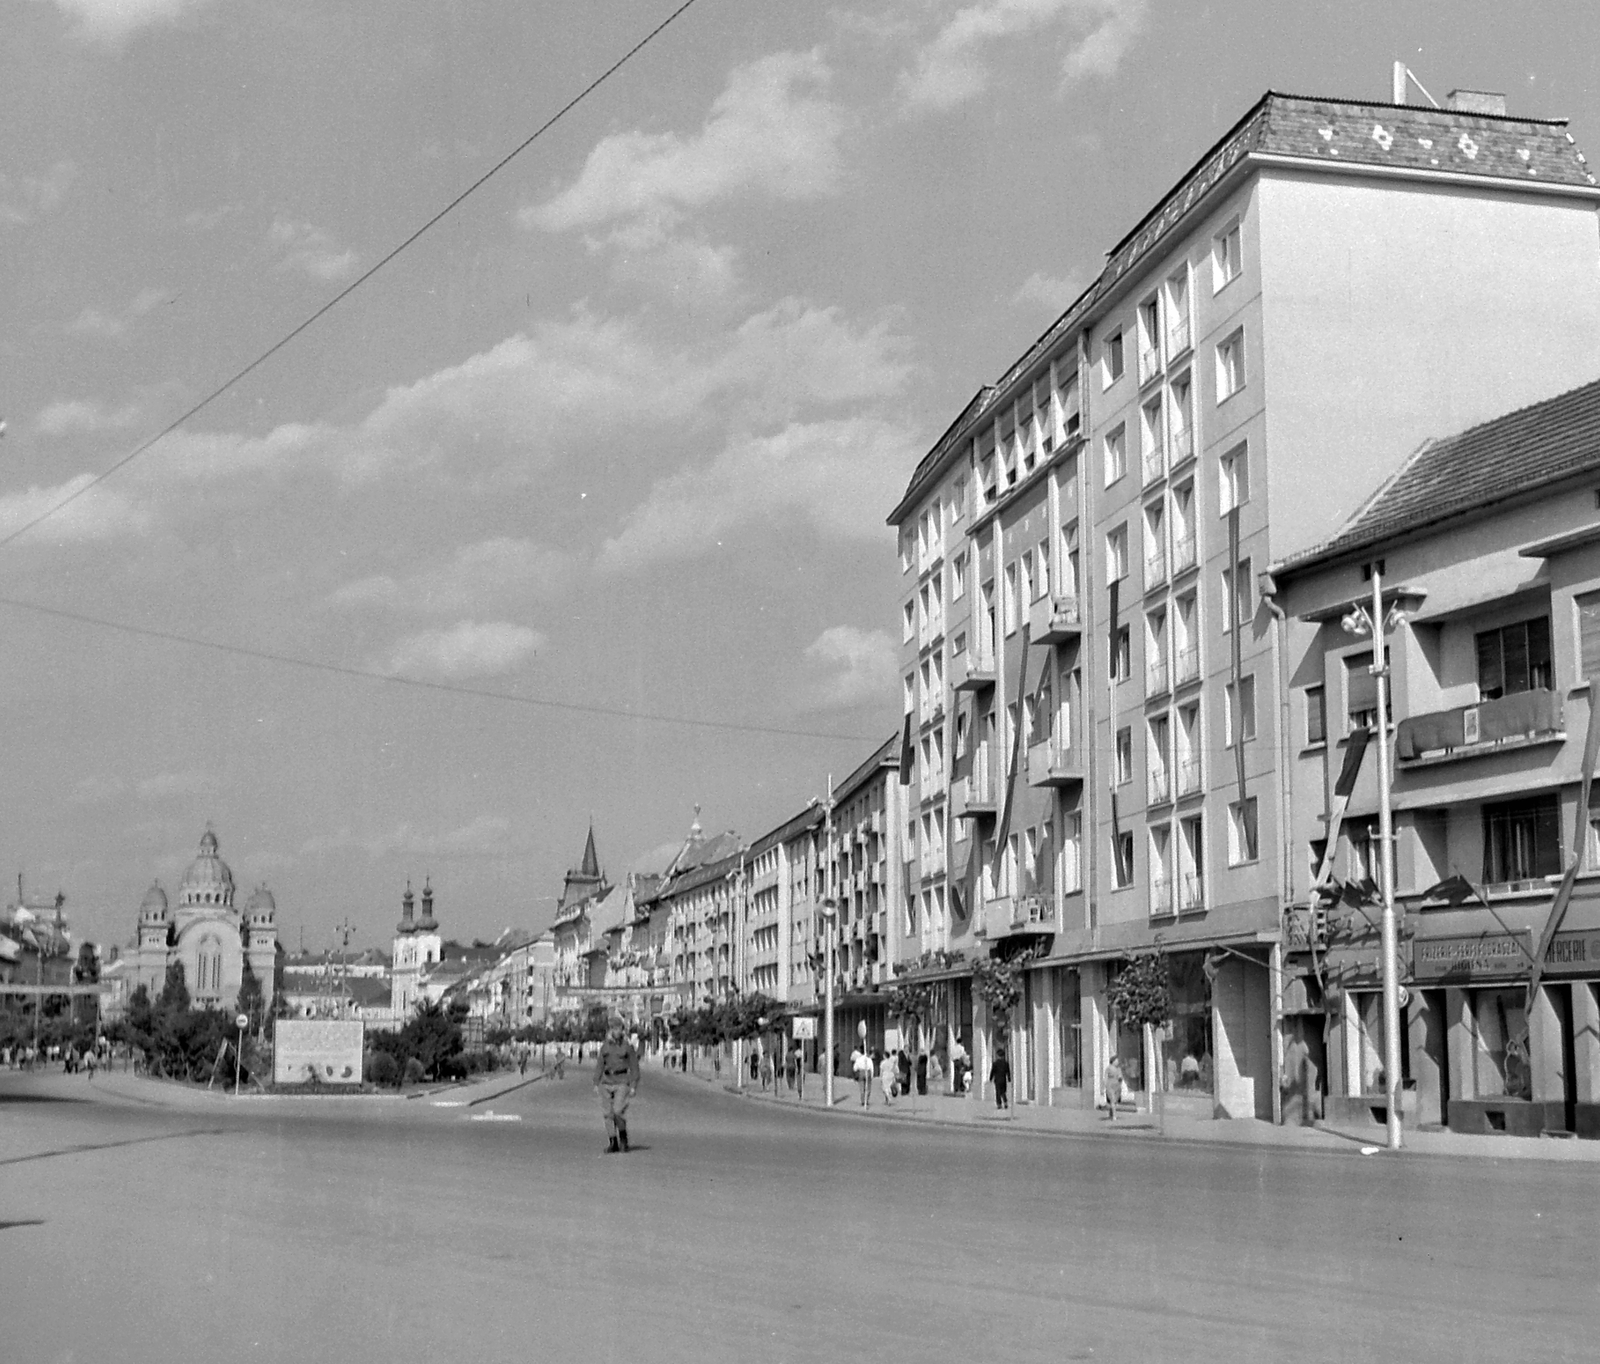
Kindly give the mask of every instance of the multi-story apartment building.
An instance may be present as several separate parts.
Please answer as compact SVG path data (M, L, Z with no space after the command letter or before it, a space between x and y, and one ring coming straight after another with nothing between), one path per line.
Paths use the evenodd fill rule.
M819 846L826 813L819 801L813 801L807 808L754 841L744 857L744 895L739 976L744 993L761 993L780 1002L809 998L808 976L796 966L806 967L816 903L815 873L821 864Z
M1386 638L1395 754L1392 781L1396 897L1404 911L1400 959L1408 994L1402 1056L1408 1118L1470 1131L1600 1131L1600 828L1583 771L1600 658L1600 381L1422 447L1346 528L1326 545L1274 568L1278 602L1288 617L1293 900L1307 911L1287 982L1289 1022L1308 1046L1329 1107L1349 1113L1382 1101L1383 1038L1375 909L1312 890L1324 868L1330 891L1378 882L1378 764L1363 752L1377 715L1374 642L1340 628L1356 607L1370 608L1374 564L1392 627ZM1530 969L1542 942L1541 980L1528 1013ZM1551 924L1568 867L1574 870L1559 923ZM1335 793L1338 776L1357 761L1345 800Z
M1284 854L1281 629L1257 582L1266 566L1327 539L1423 438L1572 387L1600 370L1600 276L1595 269L1595 180L1562 123L1506 117L1497 98L1458 91L1444 110L1266 94L1111 251L1100 277L997 383L982 388L917 469L890 521L900 532L903 705L916 733L917 795L930 819L944 811L944 917L928 939L956 955L929 958L921 973L949 981L940 1004L950 1032L970 1044L981 1076L999 1036L973 998L960 957L1027 955L1026 990L1009 1028L1020 1098L1095 1104L1105 1060L1116 1051L1134 1088L1159 1087L1198 1110L1263 1118L1276 1112L1281 1036L1272 1007L1292 858ZM1174 1014L1168 1036L1130 1033L1108 1014L1105 988L1129 954L1156 948L1167 954ZM918 843L918 884L939 888L938 848Z

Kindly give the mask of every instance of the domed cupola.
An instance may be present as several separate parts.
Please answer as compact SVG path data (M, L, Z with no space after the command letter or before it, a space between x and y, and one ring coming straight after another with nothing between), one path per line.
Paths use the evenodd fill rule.
M168 914L168 899L158 880L152 884L142 900L139 913L140 923L153 924L166 922Z
M185 873L180 887L179 900L180 907L207 907L232 908L234 895L234 882L230 868L219 856L217 838L208 825L200 843L199 853Z
M408 879L402 899L402 917L397 926L398 935L408 936L416 932L417 927L414 917L414 895Z
M268 927L273 924L275 917L275 899L264 882L252 894L246 907L246 916L251 926Z

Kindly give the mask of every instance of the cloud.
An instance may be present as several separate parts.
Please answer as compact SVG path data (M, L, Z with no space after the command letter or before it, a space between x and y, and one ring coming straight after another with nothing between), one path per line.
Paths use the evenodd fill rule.
M442 832L421 831L408 823L401 823L386 831L361 837L346 826L331 835L316 835L304 842L297 853L301 857L312 857L353 850L365 851L373 860L395 855L440 858L483 856L507 851L513 824L505 817L485 814L476 817L465 825Z
M277 265L280 271L297 270L323 282L330 282L346 278L354 271L358 258L354 251L339 248L328 234L308 223L298 223L279 217L269 229L269 241L285 253Z
M687 212L749 189L759 190L781 200L798 202L834 192L841 172L837 145L845 125L839 108L822 94L831 75L819 51L774 53L734 70L699 133L688 137L632 131L606 137L593 149L576 181L545 204L522 211L523 224L554 232L626 221L664 232Z
M647 236L632 241L630 233L621 230L611 238L616 251L611 273L619 280L648 285L692 307L723 303L738 295L740 284L737 249L729 245L718 246L698 237L682 237L659 241Z
M0 224L25 225L51 212L61 204L78 174L76 165L70 160L57 161L44 176L29 176L13 179L0 172Z
M631 858L626 869L631 872L648 873L661 873L684 846L682 839L664 842Z
M152 288L141 290L123 309L107 313L93 307L86 307L66 328L69 334L115 339L125 334L132 323L152 311L166 296L163 290Z
M135 793L139 800L150 802L209 793L214 787L213 780L205 773L194 770L172 773L161 773L141 780L136 784Z
M103 485L85 491L22 542L64 543L106 540L144 531L150 525L151 515L117 490ZM27 490L0 495L0 537L5 537L87 487L95 476L85 473L54 487L31 486Z
M1035 270L1018 288L1011 298L1011 303L1032 308L1037 306L1058 313L1064 310L1080 296L1091 281L1089 277L1076 271L1069 272L1064 276L1055 276Z
M139 420L142 410L139 404L132 402L112 409L97 400L60 400L42 409L35 419L34 428L42 435L56 437L72 434L93 434L129 428Z
M68 799L72 805L95 805L109 802L126 794L127 784L120 778L112 775L96 774L81 779L74 788Z
M1115 73L1126 51L1143 30L1148 0L976 0L957 9L918 52L913 69L902 76L899 89L905 107L912 112L947 109L978 96L989 84L988 49L1006 40L1054 30L1065 34L1060 50L1062 88L1089 78L1105 78Z
M461 548L450 562L399 579L386 575L368 577L342 587L331 596L330 604L347 607L375 606L399 612L415 613L468 611L531 598L547 599L561 594L570 578L572 565L569 555L525 539L498 537Z
M174 22L188 12L201 8L212 0L53 0L58 8L76 21L72 34L83 41L97 41L111 45L117 44L138 29L157 24Z
M896 647L889 634L881 630L864 630L848 624L825 629L805 650L806 660L816 669L826 674L811 689L809 704L814 709L841 709L891 699L898 681L898 656Z
M545 643L543 636L531 628L506 622L476 622L466 619L449 628L422 631L402 639L390 653L384 666L388 672L407 676L449 680L505 674L535 654Z
M643 503L628 516L619 534L604 543L598 564L607 571L631 571L657 561L691 558L714 549L723 537L757 524L771 527L803 521L825 536L864 539L883 534L882 509L892 504L915 463L918 450L906 428L874 417L855 417L809 423L792 423L774 435L736 439L709 463L683 470L657 482Z

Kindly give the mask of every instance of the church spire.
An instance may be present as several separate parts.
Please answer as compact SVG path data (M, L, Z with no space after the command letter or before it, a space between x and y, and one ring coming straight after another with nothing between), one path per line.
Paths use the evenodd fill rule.
M581 863L580 873L583 877L597 881L601 879L601 873L595 843L593 825L591 820L588 831L586 844Z
M416 928L413 916L414 908L414 898L410 882L408 878L402 900L402 917L397 927L397 931L403 935L408 935L414 932Z

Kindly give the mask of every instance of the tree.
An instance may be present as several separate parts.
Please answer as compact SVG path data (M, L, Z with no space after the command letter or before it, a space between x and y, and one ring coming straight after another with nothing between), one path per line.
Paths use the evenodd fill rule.
M1171 1005L1168 966L1165 956L1160 951L1135 955L1108 984L1106 990L1106 1001L1113 1018L1120 1023L1136 1028L1165 1026L1171 1016Z
M260 1026L265 1011L265 1001L261 984L247 956L243 960L241 982L237 1000L237 1012L247 1015L251 1022L252 1029Z
M191 997L187 988L185 970L182 962L174 961L168 965L163 987L156 1006L161 1012L171 1014L181 1014L189 1011L191 1007Z
M890 1017L900 1020L902 1031L908 1033L920 1027L921 1023L931 1015L933 1006L933 987L928 981L896 983L888 995L887 1012Z
M1003 1030L1009 1027L1011 1017L1022 997L1022 973L1028 964L1038 953L1038 948L1029 948L1006 960L992 959L980 959L973 964L974 981L996 1027Z

